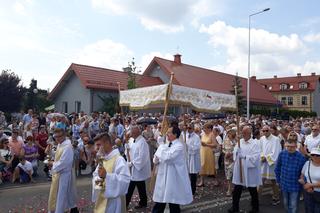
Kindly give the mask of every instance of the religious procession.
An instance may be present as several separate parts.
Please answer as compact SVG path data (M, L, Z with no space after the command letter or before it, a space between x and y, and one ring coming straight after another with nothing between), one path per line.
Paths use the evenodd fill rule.
M304 118L281 120L259 115L252 115L249 119L239 116L237 102L237 95L226 95L203 90L179 86L172 83L173 73L170 82L163 85L120 91L120 100L121 112L112 117L106 113L94 112L90 115L74 113L68 117L62 113L41 114L39 118L31 109L21 117L21 121L7 124L4 117L1 124L1 174L1 182L24 183L34 183L34 177L39 174L40 164L44 166L44 170L50 183L46 212L56 213L71 212L120 213L125 212L169 212L173 213L186 212L197 212L198 208L194 206L190 209L184 208L196 201L196 197L209 190L215 191L219 186L223 188L222 196L228 198L230 202L229 208L222 211L231 213L242 212L264 212L260 200L264 190L268 188L271 202L269 206L283 205L282 211L314 213L320 212L320 120L316 118ZM81 212L77 198L79 191L76 183L82 175L91 175L91 208ZM168 114L169 106L177 103L186 105L193 109L193 113L186 113L176 116ZM152 108L152 106L164 105L164 113L142 113L139 117L137 110ZM240 201L243 193L247 191L250 195L250 205L243 208ZM138 202L131 201L135 192L138 196ZM11 134L4 132L5 127L11 130ZM123 112L124 106L131 111ZM206 212L215 212L209 208Z

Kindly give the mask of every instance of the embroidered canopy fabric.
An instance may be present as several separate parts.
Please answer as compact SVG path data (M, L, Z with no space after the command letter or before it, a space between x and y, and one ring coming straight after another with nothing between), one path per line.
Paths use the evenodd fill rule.
M213 92L211 91L198 89L175 85L172 85L172 90L170 96L170 104L177 104L185 106L189 106L197 111L210 112L220 111L225 110L236 110L236 99L234 95L231 95ZM129 108L133 110L144 109L151 107L153 105L160 104L165 102L166 92L169 84L164 84L155 86L140 88L128 90L120 91L120 106L129 106Z

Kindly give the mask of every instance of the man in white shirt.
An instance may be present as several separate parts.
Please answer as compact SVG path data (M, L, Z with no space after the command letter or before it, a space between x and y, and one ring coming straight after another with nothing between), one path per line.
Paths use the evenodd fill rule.
M158 170L154 192L153 196L153 200L155 204L152 211L154 213L163 213L165 209L166 204L169 203L170 212L175 213L180 213L180 205L186 205L192 202L193 198L191 189L190 180L188 176L188 173L185 156L185 147L179 139L181 133L179 128L176 126L172 126L167 132L167 137L170 144L164 144L160 145L155 155L153 160L155 164L158 164Z
M278 205L280 202L280 192L278 187L276 183L275 168L278 157L281 151L281 143L280 138L271 134L270 127L267 125L263 126L262 131L264 135L260 140L262 150L261 151L261 173L263 180L263 182L268 181L271 183L273 193L272 197L273 203L272 201L272 205ZM262 187L258 190L261 192Z
M308 135L305 140L305 144L308 152L309 152L314 148L316 148L320 146L320 129L319 125L313 125L312 128L312 134Z
M234 213L239 212L239 203L241 196L243 187L247 187L251 196L251 202L252 210L249 212L255 213L259 212L259 200L258 196L257 187L262 184L260 164L260 147L257 140L252 139L251 136L252 131L250 126L245 126L242 131L242 135L243 137L240 141L240 149L237 144L234 150L233 157L235 162L234 166L232 183L235 184L232 199L232 208L227 211L230 213ZM242 169L240 166L240 160Z
M141 134L141 130L140 130L139 126L132 126L131 131L131 135L133 139L129 143L129 150L130 160L128 157L128 165L131 171L131 179L130 183L126 197L126 204L128 208L128 206L136 186L137 186L139 194L140 200L138 206L135 207L135 209L139 209L147 207L146 181L151 175L151 165L150 160L149 147L145 139Z

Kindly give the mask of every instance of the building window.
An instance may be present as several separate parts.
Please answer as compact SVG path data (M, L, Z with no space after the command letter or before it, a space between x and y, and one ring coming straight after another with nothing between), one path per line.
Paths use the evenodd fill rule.
M286 104L286 97L281 97L281 102L282 104Z
M302 96L301 103L303 105L308 105L307 98L307 96Z
M68 102L62 102L62 110L64 113L68 113Z
M81 109L81 101L75 101L75 111L76 113L80 113Z
M288 97L288 105L293 105L293 97Z
M299 83L299 89L307 89L308 85L308 83L306 82L301 82L303 83Z
M280 90L287 90L288 88L288 84L282 83L284 84L280 84Z

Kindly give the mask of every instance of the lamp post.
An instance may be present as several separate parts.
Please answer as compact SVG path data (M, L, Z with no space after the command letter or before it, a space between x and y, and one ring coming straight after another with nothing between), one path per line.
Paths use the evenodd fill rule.
M270 10L270 8L267 8L263 10L249 15L249 22L248 26L249 30L248 51L248 72L247 89L247 118L249 121L250 117L250 50L251 34L251 17Z

